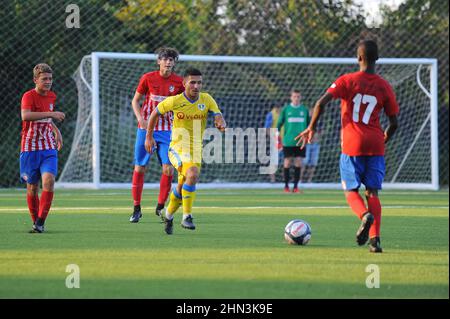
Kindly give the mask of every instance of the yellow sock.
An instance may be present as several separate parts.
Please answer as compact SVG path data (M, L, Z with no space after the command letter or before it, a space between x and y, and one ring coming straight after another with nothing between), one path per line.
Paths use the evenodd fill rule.
M182 203L182 199L181 197L176 190L176 188L174 188L169 197L170 198L169 203L167 208L167 212L171 215L173 215L181 205Z
M192 210L193 203L195 199L195 189L196 189L195 185L190 185L184 184L182 188L182 199L183 211L183 215L191 214Z

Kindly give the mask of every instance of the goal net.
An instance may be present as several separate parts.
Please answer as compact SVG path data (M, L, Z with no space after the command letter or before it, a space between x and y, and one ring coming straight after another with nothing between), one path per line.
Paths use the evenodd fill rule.
M230 128L226 133L214 134L209 130L205 136L204 145L222 143L223 147L216 147L211 157L211 147L205 147L200 180L202 186L239 187L271 187L269 175L261 168L269 166L268 157L272 149L268 138L262 145L265 117L274 105L284 105L290 102L290 90L297 89L301 90L302 102L309 109L339 75L359 69L355 58L281 58L181 55L175 71L181 75L188 65L196 67L202 71L204 84L203 89L215 98ZM156 69L155 54L107 53L97 52L83 58L74 76L78 91L78 117L71 151L57 184L62 187L130 187L134 162L134 147L137 123L130 103L142 74ZM437 62L433 59L379 59L376 71L392 84L400 106L399 129L386 147L386 172L384 188L421 189L438 189L437 100ZM336 100L328 104L320 121L320 151L318 163L311 183L302 183L299 187L340 188L339 164L340 148L340 101ZM161 169L155 155L149 163L145 179L146 187L159 185ZM282 182L282 161L280 160L276 174L277 181ZM381 114L382 127L387 127L387 117ZM208 121L209 128L213 126L212 117Z

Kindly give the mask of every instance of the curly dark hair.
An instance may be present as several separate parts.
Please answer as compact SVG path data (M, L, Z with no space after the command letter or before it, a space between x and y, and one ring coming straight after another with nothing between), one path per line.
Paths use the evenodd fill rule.
M173 58L175 62L177 62L179 57L179 53L175 48L167 47L160 47L155 51L156 55L157 53L158 59L166 58L164 57L169 57Z

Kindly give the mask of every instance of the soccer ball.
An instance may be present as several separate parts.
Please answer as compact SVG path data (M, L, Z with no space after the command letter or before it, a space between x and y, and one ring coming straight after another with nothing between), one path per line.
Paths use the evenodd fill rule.
M285 230L284 237L286 241L290 244L297 245L306 245L310 241L311 237L311 228L309 224L305 221L298 219L296 219L291 221L286 225Z

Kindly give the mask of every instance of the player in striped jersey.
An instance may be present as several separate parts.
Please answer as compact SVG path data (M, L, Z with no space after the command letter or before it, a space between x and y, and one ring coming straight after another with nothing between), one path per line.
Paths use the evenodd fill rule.
M55 178L57 174L57 150L60 150L63 144L61 133L53 122L54 119L59 122L65 119L65 113L54 111L55 107L56 95L50 90L52 85L52 70L49 65L42 63L35 66L33 70L34 83L36 84L35 88L24 93L21 103L22 131L22 135L20 159L20 173L21 181L27 183L27 201L33 224L31 232L40 233L44 232L44 224L50 209L53 197ZM39 197L39 182L42 177L42 191L40 199Z
M174 73L174 68L179 55L176 49L165 47L157 49L159 70L147 73L141 77L132 102L132 107L136 117L138 124L135 146L135 155L134 168L132 180L132 195L134 203L134 208L133 213L130 218L130 222L137 223L142 216L141 209L141 200L143 188L145 170L151 156L145 149L145 142L146 130L149 116L159 103L169 96L176 95L183 91L182 77ZM160 117L156 125L154 135L157 146L156 151L159 161L162 166L162 174L160 180L160 189L157 206L155 211L156 215L160 216L170 191L173 175L173 169L168 158L168 150L170 141L172 126L172 112ZM144 99L141 108L140 104L143 97Z

